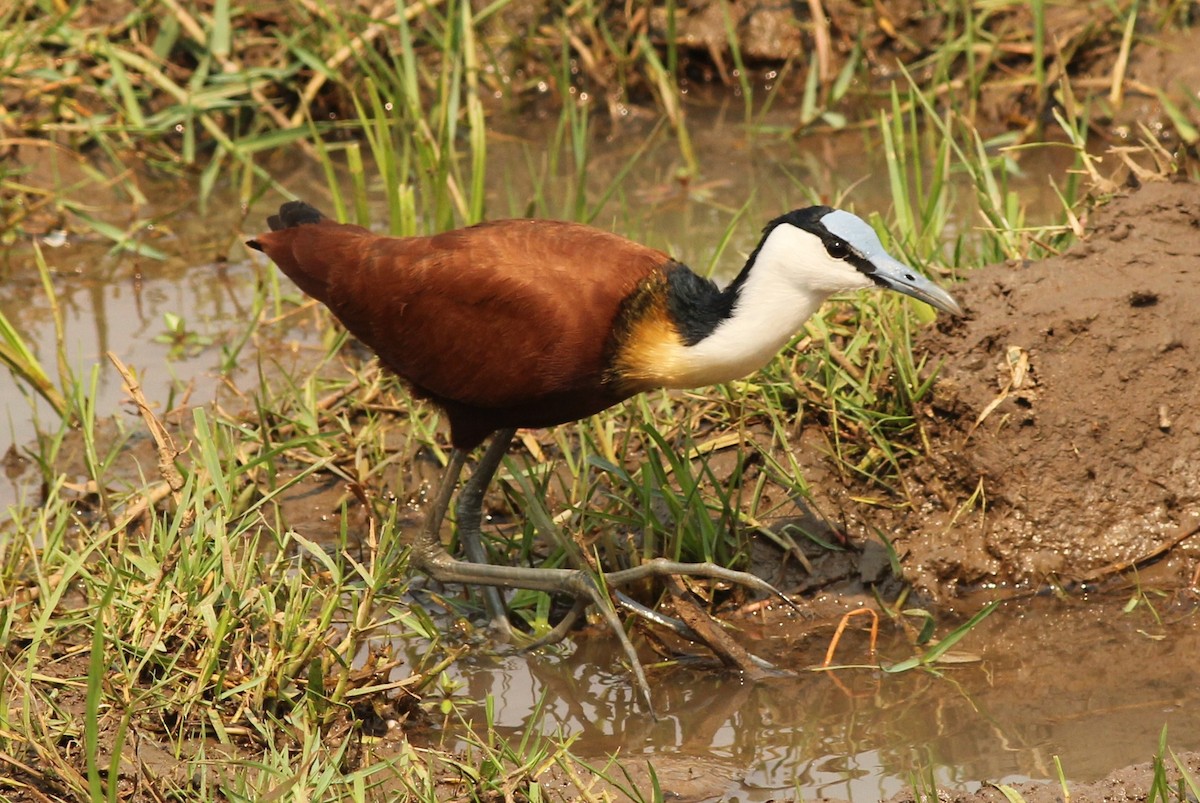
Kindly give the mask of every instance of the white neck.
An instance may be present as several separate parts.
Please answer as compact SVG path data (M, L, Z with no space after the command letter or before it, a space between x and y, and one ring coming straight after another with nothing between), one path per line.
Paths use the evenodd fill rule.
M794 336L830 293L843 288L826 285L819 268L825 254L815 237L789 226L779 226L763 244L752 268L742 284L731 315L723 321L707 337L675 354L678 361L669 386L685 388L721 383L743 377L763 367ZM819 259L811 259L814 246L820 250ZM806 266L814 261L811 271Z

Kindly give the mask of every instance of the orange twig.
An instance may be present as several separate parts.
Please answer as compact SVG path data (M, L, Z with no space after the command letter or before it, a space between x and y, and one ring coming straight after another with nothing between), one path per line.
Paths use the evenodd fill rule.
M869 653L872 659L875 655L879 626L879 616L875 610L868 608L862 608L847 612L841 619L827 650L822 667L829 667L832 663L833 658L841 637L848 624L850 618L856 615L869 614L872 618Z

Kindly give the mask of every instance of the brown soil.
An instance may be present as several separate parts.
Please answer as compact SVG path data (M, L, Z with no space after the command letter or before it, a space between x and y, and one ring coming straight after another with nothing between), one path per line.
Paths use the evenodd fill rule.
M1152 183L1117 199L1095 212L1083 241L1059 257L1035 263L997 265L973 272L955 290L969 314L962 321L945 321L921 343L945 360L927 427L933 452L913 472L924 481L929 509L892 521L908 554L904 568L913 582L935 593L988 582L1032 585L1099 580L1161 559L1159 578L1195 588L1200 565L1200 379L1193 365L1200 340L1200 188L1190 183ZM1099 783L1071 786L1073 801L1142 800L1152 781L1151 766L1144 764L1118 770ZM1061 800L1061 789L1054 785L1024 784L1017 788L1028 801ZM987 515L964 511L979 488L986 499ZM1004 800L995 789L953 800ZM1200 755L1180 757L1195 777Z
M849 532L888 531L902 553L907 580L937 597L992 584L1039 587L1047 584L1098 581L1161 558L1175 579L1194 584L1200 553L1200 511L1200 377L1193 365L1200 343L1200 188L1193 184L1159 182L1115 199L1088 219L1085 239L1060 256L1035 263L1003 264L972 271L954 290L967 312L965 319L943 319L917 344L944 363L923 425L930 445L926 456L910 467L907 486L914 495L916 509L893 512L854 504L851 492L826 489L818 505L843 511Z

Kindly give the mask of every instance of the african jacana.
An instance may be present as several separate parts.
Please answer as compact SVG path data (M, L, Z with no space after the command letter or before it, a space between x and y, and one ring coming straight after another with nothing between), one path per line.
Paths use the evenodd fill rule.
M302 290L322 303L418 395L440 406L448 417L453 451L413 552L414 565L439 581L489 586L488 605L496 623L507 625L496 586L573 594L576 608L555 633L560 636L589 603L595 603L618 634L649 706L648 687L635 652L591 576L581 571L488 565L480 540L482 495L519 427L546 427L587 417L649 388L690 388L738 379L760 368L786 344L830 293L875 286L896 290L956 315L962 311L949 294L888 254L870 225L851 213L820 205L792 211L771 221L738 276L724 290L662 252L586 225L546 220L501 220L427 237L392 238L328 219L312 206L294 200L268 219L270 231L247 243L272 259ZM605 575L605 586L616 588L651 574L692 574L775 590L755 576L709 564L680 564L660 560ZM453 559L441 544L440 526L468 454L495 434L457 500L457 525L469 562Z

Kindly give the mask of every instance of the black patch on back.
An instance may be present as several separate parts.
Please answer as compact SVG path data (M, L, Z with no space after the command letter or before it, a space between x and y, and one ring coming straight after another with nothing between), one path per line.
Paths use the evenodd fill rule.
M667 299L668 313L675 324L685 345L692 346L709 336L717 326L731 315L736 293L724 292L711 280L700 276L681 263L674 263L666 267L667 284L668 288Z

